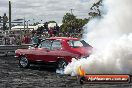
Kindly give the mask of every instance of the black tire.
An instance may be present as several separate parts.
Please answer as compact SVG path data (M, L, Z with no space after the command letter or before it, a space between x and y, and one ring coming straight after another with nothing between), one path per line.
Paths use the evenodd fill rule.
M19 62L19 66L22 68L28 68L30 66L30 62L29 61L25 56L21 56L23 57L20 57Z
M57 68L63 70L64 70L67 65L68 65L67 61L66 61L62 59L60 59L57 64Z
M85 81L86 83L86 78L84 77L79 77L78 82L78 83L83 84L84 84Z

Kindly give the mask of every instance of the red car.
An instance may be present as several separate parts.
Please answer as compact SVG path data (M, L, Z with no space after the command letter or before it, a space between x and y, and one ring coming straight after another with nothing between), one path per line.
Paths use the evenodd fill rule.
M59 68L57 69L64 69L65 66L70 62L71 62L72 58L76 58L87 57L90 55L92 48L92 47L83 40L81 40L77 38L58 37L51 37L53 38L48 38L42 41L38 46L39 47L31 47L28 49L18 49L15 51L16 57L19 57L19 63L20 67L26 68L30 66L30 64L37 62L41 62L46 64L47 63L55 62L57 67Z

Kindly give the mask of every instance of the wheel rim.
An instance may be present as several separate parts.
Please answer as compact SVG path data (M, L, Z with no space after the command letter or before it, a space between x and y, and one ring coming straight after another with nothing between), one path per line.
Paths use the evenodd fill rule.
M64 70L67 65L67 63L65 61L61 60L60 62L59 60L58 68Z
M20 60L20 64L22 67L26 67L28 65L28 61L26 57L22 57Z

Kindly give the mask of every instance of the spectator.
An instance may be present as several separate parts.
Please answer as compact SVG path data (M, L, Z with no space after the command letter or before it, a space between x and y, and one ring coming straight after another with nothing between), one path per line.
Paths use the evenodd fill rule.
M54 25L53 33L56 37L57 34L57 30L55 26Z
M48 32L50 36L51 37L53 33L53 29L51 28L49 28Z
M20 36L16 36L15 41L16 45L21 45L21 41L22 43L21 39L22 40Z
M11 45L15 45L15 38L16 37L12 36L8 38L10 38L10 43Z
M39 38L36 33L32 38L32 43L34 44L38 44L39 42Z
M5 45L6 44L6 40L5 36L3 37L2 38L2 44Z
M41 36L42 41L43 40L46 39L46 33L44 31Z

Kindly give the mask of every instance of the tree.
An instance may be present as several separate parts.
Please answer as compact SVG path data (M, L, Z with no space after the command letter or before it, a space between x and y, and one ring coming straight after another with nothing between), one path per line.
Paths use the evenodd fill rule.
M100 0L96 3L94 3L90 9L90 12L88 13L90 17L90 18L101 17L101 13L100 8L102 5L102 0Z
M74 29L78 29L83 27L86 23L88 23L89 20L85 18L86 19L79 19L75 17L77 16L74 16L74 15L70 13L66 13L63 18L62 23L63 23L61 27L61 31L69 32L70 30L74 31Z
M42 26L40 27L38 27L37 32L37 34L42 34L44 29L44 27Z
M70 22L70 23L77 18L72 14L70 13L66 13L63 18L62 22L65 23Z
M55 21L50 21L47 23L58 23Z
M34 26L40 24L40 22L37 22L33 24Z

